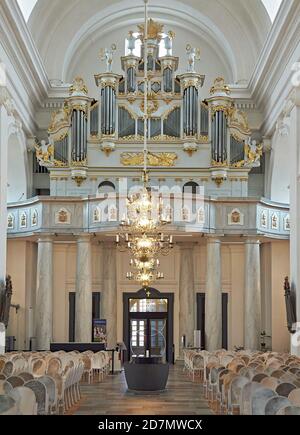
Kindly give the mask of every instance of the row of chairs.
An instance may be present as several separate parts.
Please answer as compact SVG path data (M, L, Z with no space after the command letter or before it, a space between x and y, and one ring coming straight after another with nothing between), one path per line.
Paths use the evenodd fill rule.
M100 352L96 354L89 352L80 353L76 352L67 353L62 351L54 353L44 352L10 353L0 357L0 413L15 412L17 407L17 413L28 415L42 414L63 414L75 405L81 399L80 388L80 381L85 380L90 383L94 380L94 376L98 374L98 381L102 380L109 371L110 363L109 353L105 352ZM16 402L14 406L10 406L12 401Z
M218 413L254 415L300 414L300 359L294 356L272 352L253 352L249 351L231 352L222 350L214 352L203 352L186 351L184 358L184 368L194 380L197 374L204 386L205 395L214 411Z

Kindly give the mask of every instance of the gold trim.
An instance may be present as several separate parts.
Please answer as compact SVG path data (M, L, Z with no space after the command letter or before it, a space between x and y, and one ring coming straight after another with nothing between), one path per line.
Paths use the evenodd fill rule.
M174 167L176 162L178 158L177 154L173 153L154 153L148 152L147 158L149 166L160 167ZM121 153L121 164L124 166L142 166L144 159L144 153Z

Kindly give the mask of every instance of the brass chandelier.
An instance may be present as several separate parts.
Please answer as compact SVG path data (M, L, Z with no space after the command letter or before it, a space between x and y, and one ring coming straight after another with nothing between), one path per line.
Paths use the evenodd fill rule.
M127 279L138 282L146 289L152 281L163 279L165 275L157 270L160 265L159 258L160 255L168 255L173 246L173 237L163 233L163 227L171 222L171 216L163 212L164 211L162 198L152 193L149 185L148 170L147 166L148 150L147 138L148 136L148 94L149 90L148 69L148 11L147 7L148 0L144 0L145 6L144 49L144 81L145 85L144 100L144 151L143 186L140 191L129 197L126 202L126 213L121 222L119 234L115 237L117 246L121 252L128 250L131 256L130 265L133 271L127 272Z

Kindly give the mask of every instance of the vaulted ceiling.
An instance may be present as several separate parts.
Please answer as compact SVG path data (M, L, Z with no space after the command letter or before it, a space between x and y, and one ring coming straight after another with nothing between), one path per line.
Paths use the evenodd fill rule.
M228 80L233 83L246 83L250 78L271 26L271 20L261 0L202 0L163 0L149 0L150 15L181 35L185 35L185 43L191 40L206 47L206 56L208 51L218 60ZM66 0L38 0L32 12L28 23L40 55L43 60L50 79L70 80L69 72L78 69L82 58L86 62L90 62L86 55L92 45L100 47L109 40L122 45L129 29L134 27L143 20L144 5L142 0ZM183 55L175 50L176 55ZM31 3L36 0L27 0ZM26 0L18 0L22 3Z

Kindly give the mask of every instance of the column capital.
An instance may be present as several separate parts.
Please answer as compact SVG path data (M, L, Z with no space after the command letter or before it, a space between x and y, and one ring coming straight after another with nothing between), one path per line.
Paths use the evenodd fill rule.
M77 243L86 243L91 242L94 236L92 234L88 233L83 233L81 234L75 234L76 239Z
M248 237L244 239L244 244L250 244L257 245L261 245L262 241L261 243L261 240L256 237L254 238L248 238Z
M220 236L214 235L207 235L205 236L207 244L222 244L222 241Z
M54 235L48 234L43 234L39 235L39 236L37 240L37 243L53 243L54 239Z

